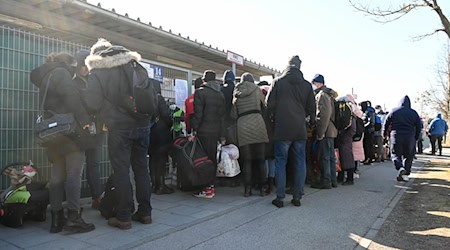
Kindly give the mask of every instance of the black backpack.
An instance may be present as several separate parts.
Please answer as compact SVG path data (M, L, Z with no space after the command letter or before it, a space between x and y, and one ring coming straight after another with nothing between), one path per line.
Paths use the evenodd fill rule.
M352 123L353 114L352 109L352 108L348 102L344 101L336 101L334 102L335 112L335 117L334 124L338 130L344 130L350 127Z
M364 122L361 118L357 117L355 117L356 121L356 131L353 137L353 141L359 141L361 140L364 133L365 128L364 127Z
M106 220L112 217L115 217L117 212L116 209L116 205L118 201L117 195L115 190L116 186L114 181L113 179L113 175L110 175L105 185L104 190L104 194L101 200L99 208L102 218L103 216Z
M152 117L156 115L158 110L158 104L157 91L155 90L155 86L159 81L149 78L147 70L141 65L137 62L133 60L127 65L131 65L132 70L132 79L129 79L130 84L128 94L123 98L123 102L126 110L130 113L137 118L141 118ZM126 72L125 67L124 70Z

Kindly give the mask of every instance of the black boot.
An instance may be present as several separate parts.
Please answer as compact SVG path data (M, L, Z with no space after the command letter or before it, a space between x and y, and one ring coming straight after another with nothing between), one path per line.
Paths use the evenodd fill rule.
M56 212L55 211L51 211L51 217L52 221L51 224L50 233L57 233L61 232L66 221L66 218L65 218L63 209L60 210Z
M174 191L173 189L165 185L165 180L164 176L160 176L159 178L158 176L159 184L159 185L157 189L156 190L155 194L158 195L168 194L172 194Z
M69 208L68 213L68 217L66 222L64 226L64 230L73 233L83 233L91 231L95 229L94 225L90 223L85 223L81 216L82 208L80 211L74 210L70 210Z
M244 197L248 197L252 195L251 186L252 185L247 185L245 186Z
M266 193L267 195L271 193L273 191L274 183L274 177L268 177L267 186Z

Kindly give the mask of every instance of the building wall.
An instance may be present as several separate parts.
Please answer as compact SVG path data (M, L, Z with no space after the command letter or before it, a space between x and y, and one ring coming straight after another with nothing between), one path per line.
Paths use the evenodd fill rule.
M32 160L39 170L38 180L50 180L50 163L48 162L45 149L37 146L33 133L33 127L39 108L39 95L38 90L29 80L30 71L43 63L47 55L52 52L63 52L74 53L79 49L88 47L88 45L77 44L28 32L5 26L0 26L0 152L0 167L11 163ZM190 71L177 68L171 68L166 65L158 67L163 67L163 78L162 93L165 98L172 101L176 99L174 84L175 79L189 80ZM100 167L102 181L105 182L111 171L107 155L107 148L106 143L103 147L102 158ZM6 189L9 185L9 179L2 175L0 179L0 190ZM87 185L84 173L82 187L86 191Z

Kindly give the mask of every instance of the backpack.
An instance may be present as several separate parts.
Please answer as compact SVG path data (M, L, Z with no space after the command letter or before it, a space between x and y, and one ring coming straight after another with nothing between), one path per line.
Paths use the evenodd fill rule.
M155 86L159 81L149 78L147 70L141 65L137 62L133 60L129 64L133 70L132 73L132 79L130 79L129 90L128 94L123 98L124 105L126 109L133 117L140 118L152 117L157 114L158 108L158 104L157 91L155 90Z
M364 133L365 128L364 127L364 122L361 118L357 117L355 117L356 119L356 129L355 133L353 137L353 141L359 141L361 140Z
M380 131L382 128L382 123L381 118L377 115L375 115L375 126L374 124L375 131Z
M334 124L338 130L344 130L350 127L352 123L352 119L353 115L352 108L348 102L344 101L336 101L334 102L335 112L335 117Z

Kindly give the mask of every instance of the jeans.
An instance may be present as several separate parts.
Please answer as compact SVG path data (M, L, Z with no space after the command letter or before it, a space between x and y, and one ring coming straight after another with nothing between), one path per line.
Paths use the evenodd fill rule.
M306 158L305 154L306 144L306 140L298 140L294 141L281 141L275 142L275 171L276 193L276 200L283 200L285 197L286 175L286 165L288 157L290 146L294 149L290 152L294 154L295 165L294 163L294 175L293 198L296 199L301 199L302 195L304 192L304 187L306 176Z
M319 148L318 157L321 170L321 174L320 181L322 185L337 184L336 169L336 161L334 145L334 138L324 138L319 141Z
M104 139L104 133L100 133L96 137L95 147L93 148L86 149L85 153L86 159L86 176L89 187L91 193L92 199L96 199L101 197L102 191L103 193L100 179L100 163L102 156L102 150Z
M271 178L275 177L275 160L273 159L269 159L265 161L266 163L267 173L268 177L273 177Z
M84 157L81 151L76 151L64 155L58 154L53 154L52 157L51 179L49 185L50 201L51 209L55 212L61 210L65 191L67 203L67 208L71 210L80 210L81 177L82 169Z
M442 144L443 136L441 135L431 135L430 137L430 141L432 149L432 154L435 154L436 152L436 140L438 145L439 154L442 154Z
M407 136L398 137L392 136L391 139L392 146L391 157L396 169L398 170L403 167L407 173L410 173L413 160L415 153L415 144L416 142L414 136L405 137Z
M150 202L151 192L151 184L149 172L147 155L150 137L150 127L114 130L109 130L108 144L110 161L113 169L118 201L117 206L117 214L116 218L121 221L130 221L132 210L134 206L132 186L130 181L129 174L130 164L134 173L134 177L136 185L136 197L138 204L138 213L143 216L151 215L151 206Z

